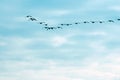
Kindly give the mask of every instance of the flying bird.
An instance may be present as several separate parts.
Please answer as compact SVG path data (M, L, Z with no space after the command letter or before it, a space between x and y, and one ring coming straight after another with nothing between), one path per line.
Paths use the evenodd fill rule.
M48 24L43 24L46 26L48 26Z
M28 19L32 20L30 21L36 21L38 20L32 17Z
M116 19L119 21L120 21L120 19Z
M31 15L28 15L26 16L27 18L32 17Z
M62 26L65 24L60 24Z
M73 25L71 24L64 24L68 26Z
M81 24L78 22L74 23L77 24Z
M91 21L91 23L95 23L95 21Z
M112 20L108 20L108 22L115 22Z
M85 23L85 24L90 22L87 21L82 22Z
M62 26L64 25L69 26L73 24L60 24Z
M45 29L50 30L51 29L52 30L57 28L54 27L44 27Z
M99 23L105 23L103 21L99 21Z
M57 27L58 29L62 29L62 27Z
M46 22L39 22L39 24L44 24Z

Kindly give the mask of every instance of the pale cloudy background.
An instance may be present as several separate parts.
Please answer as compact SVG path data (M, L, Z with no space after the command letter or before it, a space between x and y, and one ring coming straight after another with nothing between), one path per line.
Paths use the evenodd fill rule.
M85 20L106 20L111 19L115 20L120 17L120 0L0 0L0 80L120 80L120 26L120 22L116 21L115 23L93 24L86 24L74 25L70 27L64 27L63 29L53 30L46 31L42 26L34 22L30 22L26 20L25 16L30 14L41 21L45 21L52 25L56 25L60 23L70 23Z

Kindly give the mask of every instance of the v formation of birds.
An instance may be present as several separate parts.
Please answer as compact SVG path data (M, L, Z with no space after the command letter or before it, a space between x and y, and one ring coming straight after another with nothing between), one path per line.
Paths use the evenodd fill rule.
M100 21L84 21L71 23L66 23L68 24L62 23L57 26L51 26L46 22L39 21L35 18L30 15L27 15L26 17L29 21L33 21L39 23L37 24L43 25L43 27L47 30L61 29L63 29L63 26L67 26L78 25L83 23L84 24L90 24L101 23L99 24L106 23L115 23L116 21L120 21L120 18L119 18L115 20L111 20L111 19L104 21L98 20Z

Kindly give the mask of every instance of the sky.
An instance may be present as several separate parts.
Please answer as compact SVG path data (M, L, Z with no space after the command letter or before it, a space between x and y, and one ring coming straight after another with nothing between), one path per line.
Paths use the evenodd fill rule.
M115 19L120 18L120 0L0 0L0 80L120 80L120 36L119 38L120 32L120 22ZM82 21L92 21L101 20L105 21L109 19L115 20L115 23L108 23L108 22L101 24L97 23L93 24L83 24L68 26L63 26L63 29L48 30L44 29L43 25L40 25L33 21L33 22L26 19L26 15L31 15L36 18L40 21L44 21L48 23L52 26L55 26L62 23L72 23Z

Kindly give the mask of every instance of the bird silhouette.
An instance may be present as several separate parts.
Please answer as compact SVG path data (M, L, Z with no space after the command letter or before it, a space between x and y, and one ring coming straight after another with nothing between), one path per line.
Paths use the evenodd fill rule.
M73 25L71 24L64 24L68 26Z
M103 21L99 21L99 23L105 23Z
M48 24L43 24L46 26L48 26Z
M65 24L60 24L62 26Z
M75 22L75 24L81 24L79 22Z
M38 20L32 17L28 19L32 20L30 21L36 21Z
M112 20L108 20L108 22L115 22Z
M62 27L57 27L58 29L62 29Z
M57 28L54 27L44 27L45 29L50 30L51 29L52 30Z
M66 25L67 26L73 25L71 24L59 24L62 26Z
M120 19L116 19L119 21L120 21Z
M44 24L46 22L39 22L39 24Z
M43 27L48 30L50 28L48 27Z
M95 21L91 21L91 23L95 23Z
M31 15L28 15L26 16L27 18L32 17Z
M82 22L85 23L85 24L90 22L87 21Z

